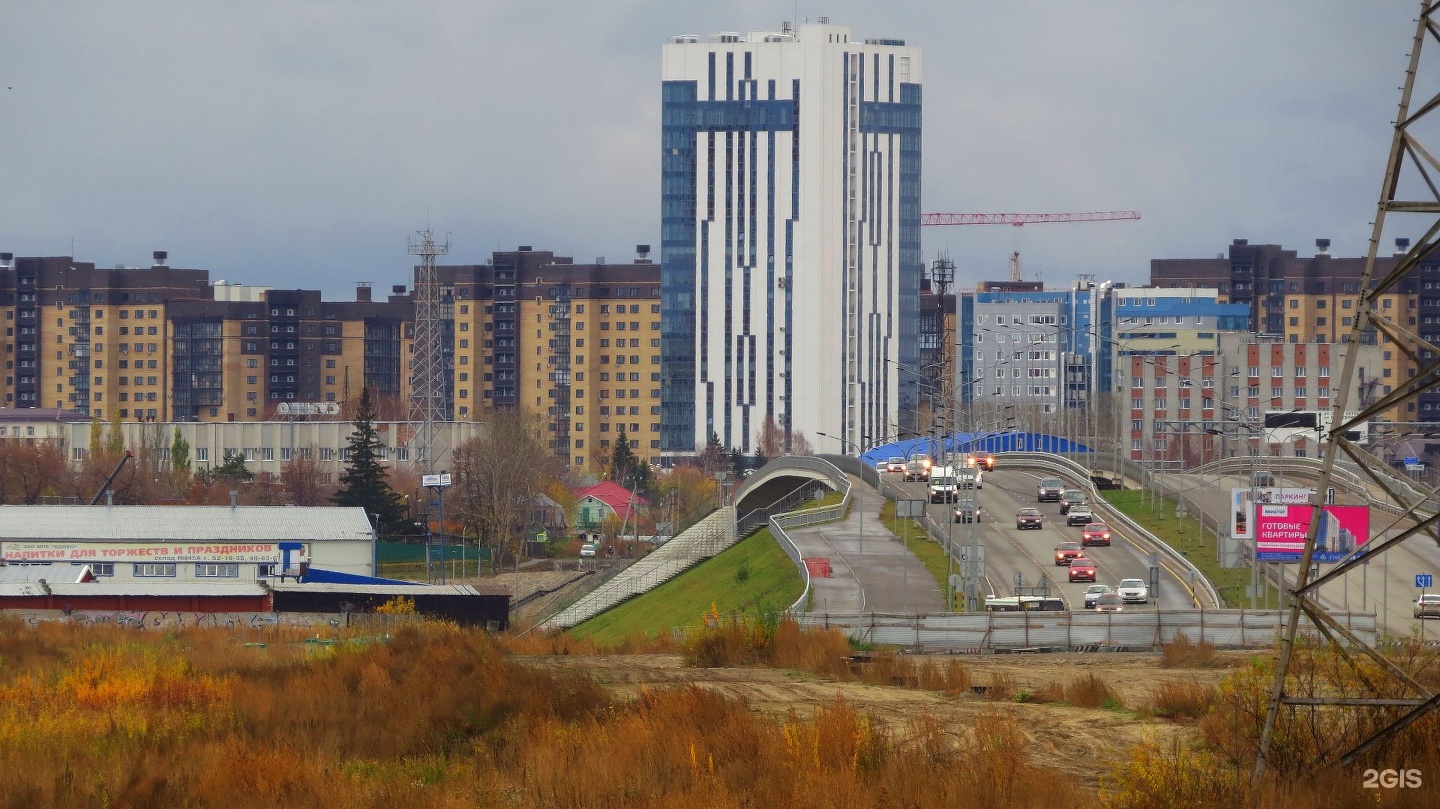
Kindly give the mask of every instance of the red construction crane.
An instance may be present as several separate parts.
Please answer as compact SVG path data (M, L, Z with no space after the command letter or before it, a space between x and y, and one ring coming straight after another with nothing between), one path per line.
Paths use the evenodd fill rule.
M921 226L978 225L1009 224L1017 227L1032 223L1056 223L1124 220L1137 220L1141 218L1139 213L1134 211L1093 212L1040 214L1004 213L936 213L922 214Z

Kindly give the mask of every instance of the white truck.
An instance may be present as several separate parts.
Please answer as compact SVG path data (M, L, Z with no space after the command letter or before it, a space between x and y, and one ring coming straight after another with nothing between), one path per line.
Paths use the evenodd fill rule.
M930 503L954 502L956 498L958 485L957 470L948 466L939 466L931 468L930 472L928 490Z

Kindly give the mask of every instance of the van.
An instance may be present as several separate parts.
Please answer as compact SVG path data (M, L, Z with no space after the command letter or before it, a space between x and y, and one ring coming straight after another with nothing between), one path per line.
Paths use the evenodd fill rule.
M940 466L931 468L928 489L930 503L954 502L956 496L957 480L955 468L946 466Z
M1273 474L1267 471L1254 471L1251 475L1251 486L1257 488L1271 488L1276 486L1275 478Z

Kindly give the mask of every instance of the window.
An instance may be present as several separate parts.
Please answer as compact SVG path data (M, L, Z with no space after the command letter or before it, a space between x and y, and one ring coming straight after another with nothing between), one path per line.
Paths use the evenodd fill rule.
M174 577L176 574L176 565L173 563L136 563L133 567L133 576L137 578L150 577Z
M237 578L239 565L235 563L196 563L195 568L195 577L200 578L213 578L217 577L228 578Z
M114 577L114 563L92 562L89 565L92 575L99 577Z

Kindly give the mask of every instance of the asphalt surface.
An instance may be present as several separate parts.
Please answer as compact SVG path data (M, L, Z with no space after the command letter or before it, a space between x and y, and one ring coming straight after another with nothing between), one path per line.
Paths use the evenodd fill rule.
M848 517L840 521L790 529L786 532L806 559L829 559L831 573L829 577L812 576L813 613L854 614L864 612L893 613L934 613L947 611L946 600L935 578L909 550L905 538L893 536L878 517L884 499L861 479L851 477L854 504ZM925 541L922 535L913 541Z
M970 541L966 530L974 530L975 539L986 548L987 578L995 595L1014 595L1018 575L1026 588L1048 580L1051 594L1063 597L1071 609L1083 609L1083 594L1092 582L1069 582L1067 566L1054 564L1055 547L1062 541L1080 541L1081 526L1067 526L1058 502L1037 502L1037 483L1044 475L1018 470L1007 470L1002 466L983 475L983 487L977 494L982 513L979 525L953 522L953 504L929 504L925 482L905 482L900 474L885 475L886 484L900 487L910 497L927 501L927 512L938 524L949 528L951 538L959 545ZM1149 582L1148 550L1142 550L1124 530L1111 525L1112 545L1087 547L1084 553L1096 563L1098 583L1116 587L1122 578L1138 578ZM1174 572L1162 567L1161 586L1149 605L1127 605L1125 610L1150 609L1186 609L1194 606L1189 588ZM1017 529L1015 515L1022 506L1039 508L1045 520L1043 529Z
M1440 585L1440 547L1419 535L1385 552L1368 564L1321 588L1320 597L1322 603L1331 608L1376 612L1378 621L1392 634L1404 636L1415 630L1429 639L1440 639L1440 619L1416 620L1413 616L1413 600L1422 592L1415 587L1415 574L1431 573ZM1231 488L1249 488L1249 479L1243 476L1204 476L1172 473L1161 478L1168 491L1183 491L1212 517L1228 514ZM1409 521L1397 522L1394 516L1372 509L1371 516L1372 542L1401 533L1414 523ZM1282 479L1276 481L1279 487L1305 488L1314 486L1314 481ZM1337 497L1338 504L1357 504L1362 501L1341 492ZM1287 565L1287 581L1294 582L1297 565ZM1322 574L1333 566L1321 565Z

